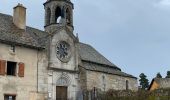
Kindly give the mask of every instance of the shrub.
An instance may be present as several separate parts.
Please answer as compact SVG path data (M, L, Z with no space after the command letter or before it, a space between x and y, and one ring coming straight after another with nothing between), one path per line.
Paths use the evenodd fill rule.
M152 91L152 92L144 90L140 90L136 92L128 90L129 91L125 90L121 90L123 91L117 90L108 90L107 92L103 92L98 90L96 90L95 95L94 95L93 94L93 92L92 91L86 92L89 93L87 94L91 93L90 95L93 95L89 97L92 97L94 97L90 99L93 100L170 100L170 89L157 89L159 90ZM88 98L89 96L89 95L88 95Z

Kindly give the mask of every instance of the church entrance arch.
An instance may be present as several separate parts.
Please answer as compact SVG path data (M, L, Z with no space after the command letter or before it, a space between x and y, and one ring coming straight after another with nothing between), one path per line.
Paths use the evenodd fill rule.
M70 85L70 81L68 76L63 74L62 74L60 78L57 80L56 89L56 100L67 100L68 96L68 93L67 95L68 91L68 86Z

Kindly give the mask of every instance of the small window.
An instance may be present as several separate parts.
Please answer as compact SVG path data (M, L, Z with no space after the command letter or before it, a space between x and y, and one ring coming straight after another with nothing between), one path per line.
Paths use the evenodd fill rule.
M129 82L130 81L126 80L126 90L129 90Z
M16 95L9 95L5 94L4 96L4 100L16 100Z
M12 44L10 50L15 53L15 46L13 45Z
M16 64L18 63L14 62L7 61L7 75L15 76L16 74Z
M105 92L106 88L106 80L104 75L102 77L103 85L103 89Z
M102 78L103 84L105 81L105 76L103 74Z

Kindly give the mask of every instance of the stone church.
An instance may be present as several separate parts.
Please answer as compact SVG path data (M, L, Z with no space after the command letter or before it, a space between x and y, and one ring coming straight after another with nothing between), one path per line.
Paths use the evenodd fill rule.
M87 44L80 42L77 36L75 36L73 32L74 28L73 23L73 11L74 7L73 3L69 0L48 0L44 3L45 15L45 22L44 31L30 27L26 25L26 8L22 4L18 4L13 10L13 16L0 13L0 100L83 100L79 98L83 91L94 89L94 87L99 89L102 91L106 91L110 89L121 90L126 90L128 89L136 91L137 89L137 78L129 74L122 72L121 69L108 60L91 46Z

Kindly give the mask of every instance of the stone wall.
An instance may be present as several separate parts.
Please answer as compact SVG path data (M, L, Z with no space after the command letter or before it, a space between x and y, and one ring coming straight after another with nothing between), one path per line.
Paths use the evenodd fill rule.
M20 77L17 75L18 73L18 71L16 72L16 76L11 76L7 75L3 76L0 76L0 100L3 100L4 98L4 94L16 94L16 100L29 100L32 92L37 92L37 57L37 50L27 48L16 46L16 52L14 53L10 50L11 46L9 45L4 44L0 43L0 59L8 61L19 62L23 62L25 64L24 77ZM18 68L18 64L17 66L16 70Z
M136 91L138 89L137 86L137 79L133 78L120 76L111 74L104 73L100 72L90 71L86 70L87 84L87 90L90 90L94 88L95 87L101 89L102 91L106 91L110 89L121 90L125 90L126 88L126 81L128 81L128 89Z
M38 65L37 66L38 70L37 74L38 78L37 81L38 79L38 86L37 89L38 87L38 91L42 96L42 94L46 94L47 96L48 90L48 60L47 51L45 50L41 51L39 51L38 54Z
M79 66L79 72L80 70L79 75L79 79L80 77L79 83L81 87L82 91L85 90L87 90L87 80L86 73L86 69L83 68Z

